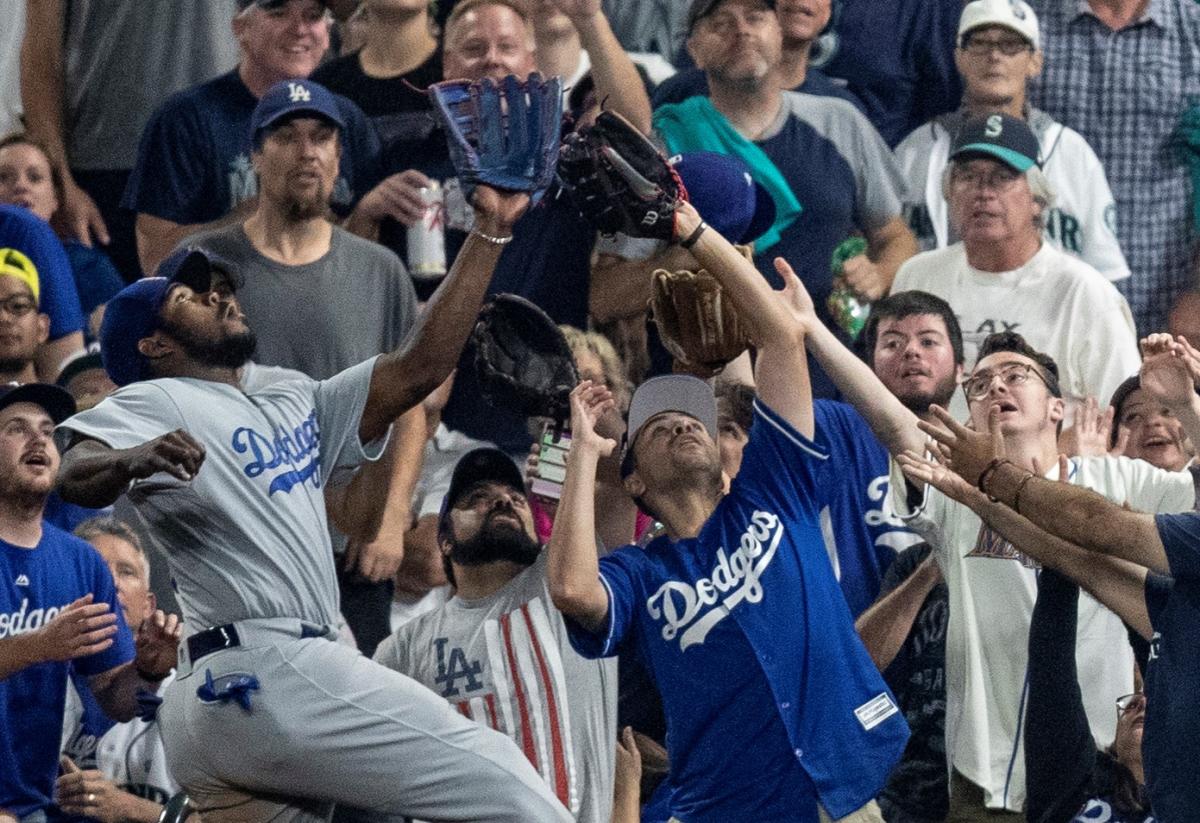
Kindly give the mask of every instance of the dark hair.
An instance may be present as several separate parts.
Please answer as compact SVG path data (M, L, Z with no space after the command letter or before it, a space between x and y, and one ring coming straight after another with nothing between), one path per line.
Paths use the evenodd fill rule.
M1113 393L1109 403L1114 409L1113 422L1110 437L1109 448L1115 447L1119 433L1119 423L1124 406L1133 392L1140 389L1140 374L1135 374L1122 382Z
M27 133L18 132L9 135L0 140L0 150L15 145L28 145L40 151L46 159L50 172L52 185L60 208L64 200L65 194L65 186L61 170L53 161L47 145L41 140Z
M749 433L753 419L753 404L755 397L754 390L742 383L728 380L717 381L714 391L717 403L718 417L718 428L722 419L728 419L738 424L745 432Z
M937 315L943 320L953 352L956 365L964 364L964 353L961 327L950 305L942 298L924 291L912 290L894 293L874 303L863 332L863 344L866 360L873 368L874 352L877 341L879 325L885 319L902 319L917 315Z
M1056 362L1049 356L1036 350L1018 333L1006 331L988 335L981 344L976 361L977 363L991 354L1001 352L1010 352L1022 355L1032 360L1036 363L1047 386L1053 396L1057 398L1063 398L1059 382L1059 371Z

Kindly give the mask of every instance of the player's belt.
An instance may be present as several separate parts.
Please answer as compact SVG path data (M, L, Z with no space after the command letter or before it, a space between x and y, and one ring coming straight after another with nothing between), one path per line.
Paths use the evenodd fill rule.
M231 623L205 630L197 633L188 638L186 642L189 659L193 665L202 658L215 652L241 646L243 642L237 624ZM299 621L287 621L293 628L293 632L284 632L295 637L304 638L327 637L329 632L326 628Z

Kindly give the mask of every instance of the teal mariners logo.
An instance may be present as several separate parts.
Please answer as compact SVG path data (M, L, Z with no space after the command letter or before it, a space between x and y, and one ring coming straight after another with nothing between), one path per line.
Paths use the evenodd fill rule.
M267 435L249 427L238 427L233 434L231 444L236 454L249 456L250 460L242 468L244 475L252 479L267 475L271 477L268 489L269 496L279 492L288 493L297 485L312 479L315 488L321 488L319 461L320 435L315 410L303 423L289 431L281 428Z

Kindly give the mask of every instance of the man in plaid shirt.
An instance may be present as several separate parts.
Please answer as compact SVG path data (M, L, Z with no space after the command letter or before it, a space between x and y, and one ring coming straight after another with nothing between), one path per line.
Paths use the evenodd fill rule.
M1182 114L1191 106L1200 104L1200 5L1192 0L1030 0L1041 22L1045 65L1043 75L1031 88L1031 102L1082 134L1099 156L1107 172L1116 202L1115 228L1133 276L1117 285L1129 302L1140 335L1166 329L1168 311L1177 295L1194 286L1193 258L1197 240L1191 219L1191 187L1188 168L1176 136Z

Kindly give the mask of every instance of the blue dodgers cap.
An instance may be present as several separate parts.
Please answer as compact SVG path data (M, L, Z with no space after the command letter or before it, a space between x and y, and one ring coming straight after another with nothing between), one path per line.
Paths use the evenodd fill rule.
M0 386L0 410L17 403L26 402L34 404L42 408L56 425L76 413L76 404L74 398L62 388L51 384L37 383L22 384L11 382Z
M144 278L125 287L107 303L100 332L101 356L105 370L116 385L122 386L150 377L147 359L137 350L138 342L159 328L161 321L159 311L172 286L182 284L198 292L210 290L213 259L205 252L192 248L184 248L176 251L162 262L153 277Z
M734 156L712 152L690 152L671 157L671 162L684 184L690 201L707 224L731 242L737 244L749 243L758 238L773 225L776 217L776 205L769 192L751 176L749 167L741 159Z
M959 129L950 156L951 161L969 155L982 155L997 159L1022 174L1035 166L1040 166L1040 145L1037 138L1025 121L1003 114L995 113L967 120Z
M304 114L321 117L329 121L344 131L345 123L334 94L323 86L310 80L300 78L277 82L258 101L251 120L251 134L254 147L259 146L264 132L283 119Z
M679 412L690 416L701 422L714 442L718 439L717 406L713 388L706 382L690 375L672 374L650 378L637 387L630 401L624 453L620 468L622 479L634 470L631 458L634 445L644 425L655 416L667 412Z

